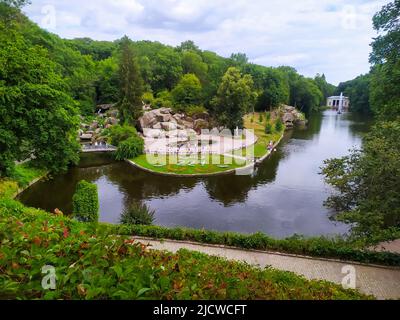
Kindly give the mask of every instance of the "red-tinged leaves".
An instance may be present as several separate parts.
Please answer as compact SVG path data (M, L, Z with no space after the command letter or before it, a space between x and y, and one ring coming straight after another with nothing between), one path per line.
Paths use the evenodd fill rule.
M17 263L13 262L12 265L12 269L15 269L16 270L20 269L20 265Z
M68 238L69 236L69 232L68 228L64 228L63 231L63 236L64 238Z
M40 246L42 242L42 240L37 236L33 238L33 243L38 246Z

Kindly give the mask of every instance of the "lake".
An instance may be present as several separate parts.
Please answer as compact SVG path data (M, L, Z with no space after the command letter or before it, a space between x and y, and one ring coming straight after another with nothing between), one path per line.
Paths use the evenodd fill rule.
M277 151L259 167L253 176L220 176L204 178L185 178L158 176L141 171L124 162L114 162L108 154L83 154L79 167L71 168L66 174L57 176L51 180L39 182L21 194L18 198L26 205L52 211L57 207L65 213L70 213L72 209L71 201L77 182L83 179L94 183L98 186L100 205L100 218L101 222L119 223L120 214L129 203L136 201L143 201L155 211L155 224L168 227L183 226L192 228L247 233L262 232L278 238L282 238L296 234L309 236L343 234L347 232L348 227L340 223L334 223L328 217L333 213L322 205L333 190L323 182L323 178L319 173L325 159L346 155L351 148L360 147L362 135L367 131L370 125L369 119L349 113L340 115L332 111L311 115L307 129L295 129L287 132Z

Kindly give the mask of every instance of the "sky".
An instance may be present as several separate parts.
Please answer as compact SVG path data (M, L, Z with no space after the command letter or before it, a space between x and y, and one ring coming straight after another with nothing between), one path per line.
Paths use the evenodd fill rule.
M96 40L116 40L127 34L133 40L147 40L156 41L175 46L186 40L193 40L203 50L210 50L227 57L236 52L246 53L251 62L267 66L289 65L296 68L303 75L313 77L318 73L324 73L328 81L336 85L340 82L350 80L369 71L369 62L370 44L376 35L372 27L372 16L391 0L63 0L31 0L32 4L24 8L24 12L34 21L44 28L64 38L89 37Z

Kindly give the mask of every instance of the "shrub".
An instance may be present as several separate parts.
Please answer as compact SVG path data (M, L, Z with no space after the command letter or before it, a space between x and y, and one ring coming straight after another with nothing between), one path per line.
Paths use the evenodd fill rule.
M126 125L120 126L122 125L116 125L109 129L109 140L112 145L117 146L122 142L125 141L131 137L135 137L138 136L137 131L134 127Z
M196 115L207 113L207 109L206 109L202 106L195 105L191 105L186 108L186 114L191 117L195 116Z
M142 96L142 100L145 104L150 105L152 105L153 104L155 99L154 98L153 94L150 92L145 92Z
M134 136L136 137L131 137L125 141L121 142L118 147L117 151L115 153L115 159L119 161L121 161L127 159L132 159L144 153L144 142L142 138L138 136Z
M154 100L153 107L156 108L160 108L164 107L168 108L172 108L173 105L172 100L171 94L169 91L165 90L163 91L162 91L157 94L157 98Z
M99 217L99 208L98 193L97 186L86 181L84 179L78 183L75 193L73 197L73 216L78 220L82 222L97 222Z
M262 123L263 121L263 116L261 112L259 115L259 123Z
M266 120L269 122L271 120L271 116L270 112L266 112Z
M175 254L153 250L128 236L118 236L106 234L96 231L93 225L80 223L63 216L56 216L40 211L27 208L16 202L8 201L3 205L0 199L0 263L1 267L0 280L0 298L7 300L31 300L35 299L54 300L131 300L136 299L159 300L185 300L194 299L203 300L294 299L364 299L371 298L352 290L345 290L341 286L319 281L309 281L292 273L278 271L268 268L263 270L244 264L185 250L181 250ZM41 284L43 278L42 267L49 264L55 265L57 269L57 290L44 290Z
M131 225L152 225L154 220L154 216L155 212L149 208L146 204L142 203L132 203L121 215L120 221L122 224Z
M282 119L278 119L275 125L275 128L277 132L281 132L283 129L283 124L281 120Z
M265 129L265 133L268 134L272 134L273 130L271 123L267 123Z
M385 265L400 266L400 255L395 253L370 251L365 248L365 244L353 242L339 237L335 238L315 237L317 238L306 238L299 236L294 236L283 240L274 239L266 235L259 233L252 235L247 235L230 232L225 233L203 230L199 230L183 228L175 228L171 229L163 227L155 226L123 225L124 226L102 226L108 229L109 234L131 235L155 238L160 239L167 239L191 241L210 244L224 245L247 249L264 250L281 252L327 258L335 258L347 261L357 261L363 263L371 263Z

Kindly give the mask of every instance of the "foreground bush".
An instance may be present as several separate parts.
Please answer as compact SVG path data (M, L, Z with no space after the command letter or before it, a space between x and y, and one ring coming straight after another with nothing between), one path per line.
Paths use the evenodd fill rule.
M138 136L137 131L134 127L126 125L120 126L122 125L115 125L109 129L109 140L110 144L115 146L117 147L121 142L125 141L131 137L133 137Z
M121 161L127 159L132 159L144 153L144 142L142 138L138 136L134 136L136 137L131 137L125 141L121 142L118 147L117 151L115 153L115 159L119 161Z
M319 281L308 281L291 273L278 271L270 269L260 270L241 263L229 262L222 259L186 251L180 251L176 254L150 250L145 246L134 241L128 237L103 235L95 232L93 224L85 224L60 216L54 216L38 210L25 208L22 204L11 200L0 200L0 299L366 299L367 297L351 290L345 290L339 286ZM43 277L42 268L47 265L54 266L57 278L55 290L44 290L41 285Z
M120 221L122 224L131 225L152 225L154 220L154 216L155 212L149 208L146 204L142 203L132 203L121 215L121 217Z
M79 182L77 186L76 191L73 197L73 216L78 220L82 222L97 222L99 217L99 206L97 186L88 182L83 180Z

